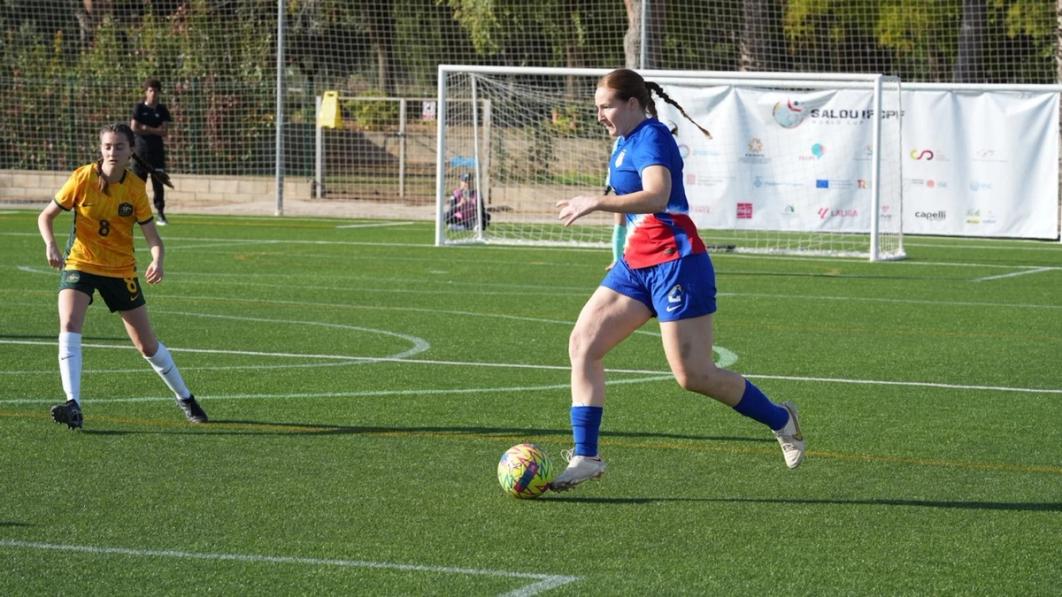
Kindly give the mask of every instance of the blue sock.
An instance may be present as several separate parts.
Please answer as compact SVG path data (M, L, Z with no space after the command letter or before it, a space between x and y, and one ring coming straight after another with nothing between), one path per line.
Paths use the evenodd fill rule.
M788 421L789 415L787 410L773 403L754 385L746 379L745 389L742 398L737 405L732 408L744 416L751 418L768 426L773 430L781 429Z
M598 456L598 443L599 431L604 407L584 406L571 406L570 416L575 446L573 455L593 457Z

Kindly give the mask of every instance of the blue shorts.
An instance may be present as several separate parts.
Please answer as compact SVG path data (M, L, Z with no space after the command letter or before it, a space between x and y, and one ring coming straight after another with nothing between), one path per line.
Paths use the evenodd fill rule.
M602 281L601 285L645 304L659 321L672 321L698 317L716 312L716 293L714 269L708 253L700 253L645 268L631 269L623 259L618 260Z

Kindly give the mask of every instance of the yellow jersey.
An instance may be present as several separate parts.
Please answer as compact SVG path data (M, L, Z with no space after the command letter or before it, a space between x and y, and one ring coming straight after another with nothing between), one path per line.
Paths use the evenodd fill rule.
M145 181L127 170L119 183L109 183L103 193L99 189L100 175L95 164L89 164L76 169L53 199L65 211L74 211L74 225L67 247L64 270L75 270L108 277L128 278L136 276L133 234L133 223L145 223L152 220L153 215L145 189Z

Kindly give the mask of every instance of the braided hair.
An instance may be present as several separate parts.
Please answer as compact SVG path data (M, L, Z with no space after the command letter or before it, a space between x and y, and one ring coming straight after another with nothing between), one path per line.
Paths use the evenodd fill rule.
M617 69L603 76L598 82L598 86L615 90L617 96L620 100L625 101L631 98L636 98L645 111L654 118L658 115L655 103L650 93L654 94L667 103L673 106L688 120L704 133L707 138L712 139L710 132L690 117L684 108L666 94L660 85L654 82L644 80L641 75L631 69ZM673 130L673 134L677 131Z

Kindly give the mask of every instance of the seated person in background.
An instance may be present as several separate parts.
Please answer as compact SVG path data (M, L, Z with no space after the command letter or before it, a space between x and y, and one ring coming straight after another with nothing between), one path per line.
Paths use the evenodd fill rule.
M471 176L468 172L460 175L460 186L453 191L449 207L445 215L445 221L451 230L471 230L476 228L476 210L479 209L479 215L482 222L482 227L486 228L490 220L490 216L480 203L477 192L472 187Z

